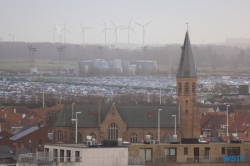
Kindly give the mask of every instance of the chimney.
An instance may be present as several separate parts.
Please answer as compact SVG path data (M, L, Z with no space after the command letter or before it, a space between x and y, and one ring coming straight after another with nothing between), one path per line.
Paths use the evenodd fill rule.
M24 144L23 141L20 141L20 148L24 148Z
M98 102L98 126L100 126L101 120L101 102Z
M14 155L18 155L18 147L16 143L14 143L13 146L13 153Z

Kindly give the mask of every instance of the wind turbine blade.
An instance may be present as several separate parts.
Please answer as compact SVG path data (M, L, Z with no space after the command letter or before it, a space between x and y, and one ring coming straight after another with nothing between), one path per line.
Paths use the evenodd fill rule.
M123 27L125 28L121 28L120 30L128 29L130 27Z
M120 26L116 27L119 28L126 26L124 25Z
M132 31L136 34L136 33L133 29L129 27Z
M135 24L136 24L143 27L144 26L135 22Z
M129 23L129 28L131 23L132 18L132 16Z
M152 22L153 20L144 25L145 26Z
M83 35L84 28L80 34L80 37L82 33Z
M101 30L101 33L99 35L105 31L105 30L104 28L102 32Z
M54 30L54 29L50 30L45 33L48 33Z
M106 29L114 31L114 29L108 28L106 28Z
M80 24L82 27L83 28L84 28L81 22L78 20Z
M110 20L111 22L114 26L115 27L116 27L114 23Z
M114 36L117 30L117 28L114 32L113 36Z
M71 34L73 34L71 32L66 29L64 30L68 32Z

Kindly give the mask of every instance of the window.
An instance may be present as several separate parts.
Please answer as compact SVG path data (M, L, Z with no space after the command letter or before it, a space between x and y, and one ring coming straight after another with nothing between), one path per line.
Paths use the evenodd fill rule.
M82 143L82 135L79 131L77 134L77 143Z
M131 133L130 140L131 143L136 143L137 141L137 136L134 132L132 135Z
M178 86L178 94L181 95L182 93L182 85L179 81Z
M209 159L210 157L210 147L205 147L205 159Z
M69 162L71 161L71 151L69 150L66 151L67 156L66 161Z
M164 151L166 157L166 161L169 162L176 162L176 148L165 148Z
M147 114L147 117L151 117L152 115L151 111L149 110Z
M63 142L63 135L62 131L59 130L58 133L58 142L61 143Z
M80 162L80 151L75 151L75 160L76 162Z
M118 137L118 126L117 128L116 123L115 125L114 123L110 125L108 129L108 139L117 139Z
M225 147L222 147L221 150L221 154L225 155Z
M144 160L145 162L149 162L152 161L152 149L146 148L145 149L141 149L139 150L139 154L140 158Z
M194 96L195 92L195 83L192 83L192 93Z
M188 147L184 147L184 155L188 155Z
M240 147L231 147L227 148L227 156L236 156L240 155Z
M28 142L30 147L32 146L32 140L30 138Z
M189 93L189 84L187 83L185 83L185 95L188 95Z
M38 142L38 146L42 146L42 139L39 139Z
M64 150L60 150L60 162L64 162Z

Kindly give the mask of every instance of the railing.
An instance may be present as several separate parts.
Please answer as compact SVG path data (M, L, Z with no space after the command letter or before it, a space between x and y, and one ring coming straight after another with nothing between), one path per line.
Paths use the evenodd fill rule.
M47 164L53 162L82 162L82 158L80 157L44 157L38 156L35 154L29 153L31 154L19 155L18 160L18 162L27 163L32 163L43 164Z
M130 165L145 165L155 163L196 163L233 163L250 163L250 157L244 156L222 156L218 157L212 156L152 156L152 160L148 162L143 160L142 158L130 157L129 156L128 163Z

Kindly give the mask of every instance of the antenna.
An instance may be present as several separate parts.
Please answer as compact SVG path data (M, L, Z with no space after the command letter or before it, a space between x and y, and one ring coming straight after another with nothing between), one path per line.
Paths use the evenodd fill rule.
M82 31L80 35L80 37L82 33L83 35L83 45L84 43L84 30L87 29L94 28L92 27L84 27L80 21L79 22L82 27Z
M110 20L113 25L115 28L113 36L116 34L116 45L117 43L117 29L123 27L124 27L124 25L120 26L117 26Z
M188 23L186 23L187 25L187 33L188 31Z
M134 30L130 27L132 18L132 16L129 22L129 25L126 27L121 29L121 30L126 29L128 29L128 49L130 46L130 30L131 30L136 34Z
M142 25L138 23L135 22L136 24L142 27L143 27L143 45L144 45L145 31L145 26L146 26L153 21L153 20L149 22L144 25Z
M64 31L64 45L66 42L66 31L71 34L71 32L70 31L66 29L66 20L64 26L64 27L65 28L60 31Z
M106 31L107 29L110 30L114 30L110 28L107 28L105 22L103 18L104 26L104 28L99 35L103 33L105 30L105 46L106 44Z

